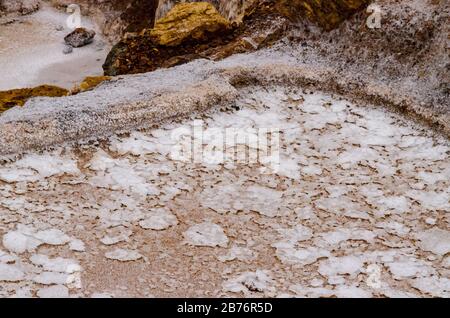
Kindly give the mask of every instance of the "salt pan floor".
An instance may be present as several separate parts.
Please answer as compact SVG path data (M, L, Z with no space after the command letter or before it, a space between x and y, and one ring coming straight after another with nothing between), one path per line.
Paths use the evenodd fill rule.
M141 132L117 136L86 146L61 148L52 152L29 154L14 162L0 165L0 296L48 297L57 296L84 297L160 296L333 297L450 297L450 213L450 145L449 141L382 109L356 105L336 97L280 87L268 89L248 88L237 103L239 110L224 110ZM275 168L269 161L247 164L232 161L218 164L173 160L173 147L190 148L189 138L177 143L170 137L182 127L189 129L195 120L203 120L204 129L245 128L280 128L280 166Z

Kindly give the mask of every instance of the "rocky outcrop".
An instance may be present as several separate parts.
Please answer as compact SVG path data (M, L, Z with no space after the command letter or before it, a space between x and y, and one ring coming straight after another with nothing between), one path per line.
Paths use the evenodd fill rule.
M96 32L92 30L90 30L83 28L77 28L69 34L64 38L65 43L75 48L81 47L90 44L93 40L96 34Z
M43 96L52 97L59 97L67 95L68 91L62 88L57 87L48 85L44 85L33 88L17 89L5 91L0 92L0 113L9 109L15 106L23 106L27 100L33 97Z
M228 21L220 15L214 7L206 2L192 4L180 4L175 7L163 18L158 21L154 28L146 31L143 35L152 39L152 42L161 46L178 46L188 42L206 42L217 36L224 34L230 29L230 25Z
M40 4L40 0L0 0L0 16L7 14L15 14L24 15L29 14L39 9Z
M319 25L326 30L332 30L355 13L366 7L372 0L277 0L277 9L283 14L291 19L292 21L297 22L306 17L311 21Z
M115 75L131 73L142 73L166 66L172 66L192 59L195 52L212 45L222 43L232 31L230 23L218 13L210 3L204 3L180 4L174 7L164 18L157 21L154 29L149 29L137 36L126 38L113 47L106 60L104 67L106 75Z
M165 16L175 5L179 3L194 2L208 2L215 6L216 8L223 16L231 21L239 21L242 17L246 8L256 0L186 0L160 0L159 3L158 9L156 13L156 18L159 19Z
M104 65L105 75L113 75L148 72L161 67L169 67L198 58L222 59L233 54L253 51L271 45L282 37L295 20L295 16L304 16L326 29L330 29L335 27L349 16L363 8L369 2L366 0L317 2L315 6L308 5L309 1L284 1L258 0L241 3L239 8L245 7L245 11L238 21L227 26L225 20L214 10L212 5L205 2L177 4L164 18L158 20L154 29L145 31L137 36L125 38L113 47ZM208 30L212 23L218 27L214 32L208 32L208 36L196 34L197 30ZM215 5L219 6L223 2L217 1ZM180 40L176 40L178 33Z

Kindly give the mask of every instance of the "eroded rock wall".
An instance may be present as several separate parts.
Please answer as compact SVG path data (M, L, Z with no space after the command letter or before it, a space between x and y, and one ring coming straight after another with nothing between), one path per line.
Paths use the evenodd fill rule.
M0 0L0 16L8 14L16 14L25 15L33 12L39 9L40 4L40 0Z
M192 2L208 2L214 5L217 9L222 15L230 20L237 20L242 17L246 8L252 3L256 0L160 0L159 6L156 15L157 19L161 18L175 5L179 3Z

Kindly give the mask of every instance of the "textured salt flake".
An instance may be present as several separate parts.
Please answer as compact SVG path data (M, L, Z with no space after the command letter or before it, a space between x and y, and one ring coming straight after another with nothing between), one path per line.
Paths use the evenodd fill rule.
M129 136L131 137L120 140L115 139L111 143L110 150L118 153L122 155L129 153L135 156L139 156L151 153L156 152L157 147L155 141L139 132L134 132Z
M30 154L13 164L8 168L0 168L0 180L11 183L16 182L27 181L31 182L51 177L50 176L67 174L74 175L80 174L80 172L75 161L71 159L49 154L43 155Z
M279 259L284 263L289 264L293 264L308 265L316 262L319 258L328 257L330 256L330 252L327 250L314 247L300 248L296 248L295 244L290 243L286 242L281 242L271 245L276 248L276 254Z
M124 262L131 261L135 261L141 259L143 256L139 253L137 251L124 249L116 249L112 251L105 253L105 257L109 259L116 260Z
M269 271L258 270L254 272L246 272L242 274L235 278L230 279L223 283L223 289L228 292L238 293L241 292L246 293L251 292L262 293L269 290L270 286L273 282Z
M33 233L24 233L19 230L9 232L3 236L3 246L10 251L19 254L23 253L27 251L32 251L42 243L31 235Z
M437 228L433 228L417 234L416 236L420 241L419 245L421 249L432 252L432 253L440 255L444 255L450 252L450 232L448 231Z
M371 217L370 216L367 212L361 211L347 211L349 212L345 212L344 216L354 219L370 220Z
M334 295L339 298L370 298L373 296L372 293L359 287L355 286L346 286L340 285L339 287L338 285L334 291Z
M61 284L66 284L68 281L69 275L65 273L53 272L43 272L33 278L33 281L40 284L45 285Z
M447 269L450 269L450 256L448 256L444 258L441 265L443 265L441 266Z
M296 284L298 285L293 285L289 287L289 290L295 293L297 297L312 298L329 298L335 295L333 291L333 290L325 288L319 287L315 287L313 288Z
M106 170L107 172L99 174L91 178L90 183L94 186L114 190L124 190L129 192L136 193L143 196L148 195L155 195L159 194L159 190L154 186L147 183L145 178L141 176L138 172L133 169L131 165L128 164L123 166L115 166L111 168Z
M113 298L114 296L112 294L106 293L93 293L91 296L91 298Z
M446 211L450 210L450 201L449 199L450 195L448 191L445 191L440 193L429 191L428 192L415 190L407 191L407 195L412 199L420 202L421 205L426 208L431 210L435 210L437 209Z
M70 250L78 252L84 252L85 250L85 246L84 242L78 239L74 239L70 241L69 246Z
M289 229L279 229L278 232L282 235L284 243L285 242L289 242L294 244L301 241L305 241L311 239L313 235L313 231L309 228L305 226L301 225L298 225L293 228Z
M401 280L401 279L418 277L427 276L433 273L435 271L430 267L425 265L422 261L411 259L412 260L407 260L388 263L387 266L395 279Z
M220 213L226 213L233 211L243 210L247 212L256 212L268 217L276 217L279 213L279 208L282 204L282 192L270 188L257 185L250 186L246 188L234 185L224 185L209 189L205 189L202 193L202 198L201 202L202 206L209 208Z
M430 276L432 277L422 277L413 279L409 282L413 287L421 291L421 292L429 294L434 297L438 297L449 298L450 296L450 279L443 277Z
M0 250L0 263L10 263L15 261L17 259L14 256L10 255L9 254L5 252Z
M224 262L236 260L247 262L254 260L256 257L256 253L251 250L251 249L243 247L236 246L232 246L228 253L224 255L222 255L218 257L219 261Z
M116 244L120 242L126 242L133 233L132 231L125 231L121 233L120 233L117 235L113 236L107 235L100 239L101 243L105 244L106 245L112 245Z
M407 198L402 196L392 196L388 197L385 197L379 198L377 203L386 208L390 210L393 210L399 213L403 213L408 211L410 207L410 205Z
M189 228L184 234L186 241L190 244L196 246L206 246L211 247L220 246L224 247L228 244L228 239L223 230L219 225L208 222L197 224Z
M326 276L331 276L347 274L353 276L359 273L362 269L364 265L363 261L359 257L353 256L345 256L341 257L331 257L328 259L321 262L318 270L321 275Z
M49 258L48 256L41 254L35 254L30 257L30 261L34 264L41 267L46 271L50 271L59 272L70 273L71 269L78 265L78 262L75 260L57 257L58 258Z
M65 234L65 233L58 229L47 229L49 230L45 230L37 232L34 236L37 239L46 244L51 245L63 245L69 242L70 242L71 238Z
M382 229L391 234L397 235L399 236L403 236L409 233L410 232L410 228L409 228L402 223L392 221L390 222L380 222L375 225L378 228Z
M143 229L160 230L164 230L170 227L178 224L178 220L177 220L176 216L169 212L164 209L156 209L158 210L151 211L150 215L143 220L138 223Z
M69 292L68 288L62 285L56 285L48 287L39 289L36 295L40 298L68 298L69 296Z
M17 282L22 280L26 277L25 276L24 272L15 266L14 265L0 264L0 281L7 282Z
M107 153L102 150L98 150L94 155L91 160L91 161L85 166L91 170L96 171L104 171L115 166L120 163L119 162L119 161L110 157Z

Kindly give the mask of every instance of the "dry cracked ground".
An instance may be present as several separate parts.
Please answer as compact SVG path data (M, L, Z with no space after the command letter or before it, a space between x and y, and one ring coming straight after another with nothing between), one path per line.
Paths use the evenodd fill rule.
M286 87L251 87L243 90L236 109L222 109L180 121L125 135L120 135L82 146L71 146L41 153L30 153L0 166L0 297L6 297L214 297L218 296L273 297L450 297L450 213L450 144L448 140L401 116L376 107L354 104L340 97ZM228 154L224 161L194 160L176 155L189 153L194 143L189 133L201 124L206 155ZM265 128L274 130L267 139L270 152L262 151L264 143L252 142ZM258 161L238 157L244 153L250 154L259 148ZM236 141L221 143L225 131Z

